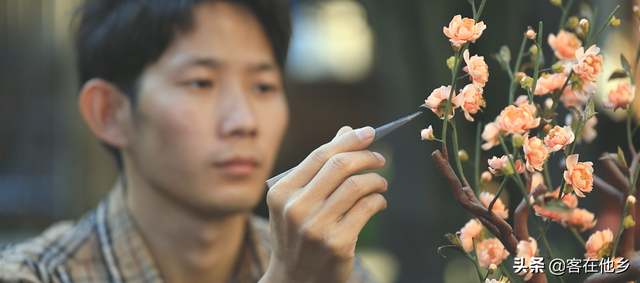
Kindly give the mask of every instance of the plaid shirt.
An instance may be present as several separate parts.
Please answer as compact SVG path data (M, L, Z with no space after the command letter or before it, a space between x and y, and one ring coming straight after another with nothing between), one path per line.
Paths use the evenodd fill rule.
M56 224L46 230L43 234L22 244L6 246L0 254L0 282L58 282L62 283L107 282L111 283L134 282L160 283L165 281L125 205L125 191L120 185L116 185L108 197L100 203L96 209L88 213L76 223L64 222ZM256 282L262 277L268 265L271 253L268 221L254 215L249 222L241 257L236 266L235 276L229 282L239 283ZM356 260L349 283L359 283L376 282Z

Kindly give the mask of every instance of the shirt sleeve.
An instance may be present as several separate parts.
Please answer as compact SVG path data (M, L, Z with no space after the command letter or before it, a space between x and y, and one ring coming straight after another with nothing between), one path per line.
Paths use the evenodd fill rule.
M26 263L22 263L17 261L10 260L3 258L0 254L0 282L7 283L40 283L41 281L35 273L33 269Z
M356 255L352 272L350 277L348 281L348 283L378 283L378 281L362 264L357 255Z

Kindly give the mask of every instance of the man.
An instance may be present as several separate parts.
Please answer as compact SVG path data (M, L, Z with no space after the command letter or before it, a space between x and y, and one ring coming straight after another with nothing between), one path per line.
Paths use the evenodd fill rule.
M361 129L342 128L333 140L314 151L293 172L270 189L267 196L270 213L270 222L252 216L251 211L261 198L288 121L288 110L282 82L282 70L289 38L288 10L281 2L270 0L207 1L203 0L92 0L83 7L77 36L78 62L82 86L79 99L80 112L91 131L117 158L122 174L109 196L94 210L73 225L63 223L52 226L40 236L25 243L6 248L0 258L0 282L371 282L371 277L355 262L354 250L358 234L370 217L387 205L380 193L386 190L387 182L376 173L351 176L359 171L382 167L386 160L379 154L364 150L372 141L375 132L369 126Z

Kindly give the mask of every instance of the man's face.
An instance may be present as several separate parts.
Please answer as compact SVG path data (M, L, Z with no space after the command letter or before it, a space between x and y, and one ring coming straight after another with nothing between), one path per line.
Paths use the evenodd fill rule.
M259 202L288 121L288 110L281 80L281 72L276 62L270 45L261 25L252 13L242 6L225 2L201 3L194 11L194 27L190 32L178 35L158 61L145 69L140 80L140 86L130 129L130 144L123 151L141 180L157 192L165 195L199 213L215 215L250 210Z

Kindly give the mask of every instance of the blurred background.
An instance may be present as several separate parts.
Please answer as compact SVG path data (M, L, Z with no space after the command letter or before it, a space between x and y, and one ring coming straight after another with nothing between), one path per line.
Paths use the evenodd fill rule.
M472 11L467 0L396 1L386 0L338 0L316 1L290 0L294 25L287 75L287 93L290 103L291 121L274 174L296 165L312 150L331 139L341 126L378 126L416 111L433 89L450 84L451 78L445 62L454 53L442 30L456 14L472 18ZM108 193L118 173L115 163L84 124L77 109L78 90L70 26L73 9L81 0L0 0L0 246L36 235L54 222L63 219L76 219L92 208ZM433 164L430 153L439 147L437 142L420 141L419 130L432 124L438 137L442 124L433 113L425 111L423 115L370 147L388 157L387 165L378 172L389 180L388 208L373 218L360 237L358 250L383 282L476 282L477 278L471 262L454 251L446 250L446 260L436 253L438 247L450 243L442 236L459 230L471 217L453 198L450 190ZM561 11L547 0L489 0L481 17L488 28L476 43L471 45L471 54L484 55L491 74L484 93L487 104L485 111L473 116L484 124L492 121L506 105L509 79L507 74L491 56L506 44L515 57L527 25L537 29L539 20L544 22L544 57L549 62L553 54L546 43L548 33L557 33ZM609 91L606 81L613 69L619 67L618 57L621 52L633 59L639 38L638 21L632 11L633 0L591 0L590 4L597 20L591 23L592 28L599 27L616 5L622 6L616 16L623 21L618 28L607 28L598 43L604 49L607 65L597 92L597 106ZM625 140L623 118L600 108L597 127L599 138L589 144L583 142L577 148L582 160L593 160L598 173L598 158L603 151L614 152ZM549 233L557 257L566 258L579 257L585 252L561 226L552 223ZM595 212L601 228L617 226L617 209L607 215L601 208L612 205L613 201L595 191L579 205ZM457 115L461 146L473 157L476 126ZM521 195L514 189L502 195L512 213ZM559 156L554 156L550 162L555 186L560 184ZM496 149L481 153L481 161L502 153ZM267 216L266 204L262 203L255 212ZM491 183L482 189L496 190L499 184ZM578 0L569 15L578 15ZM473 176L471 164L465 167L468 176ZM521 88L515 94L525 94ZM505 264L512 265L511 257Z

